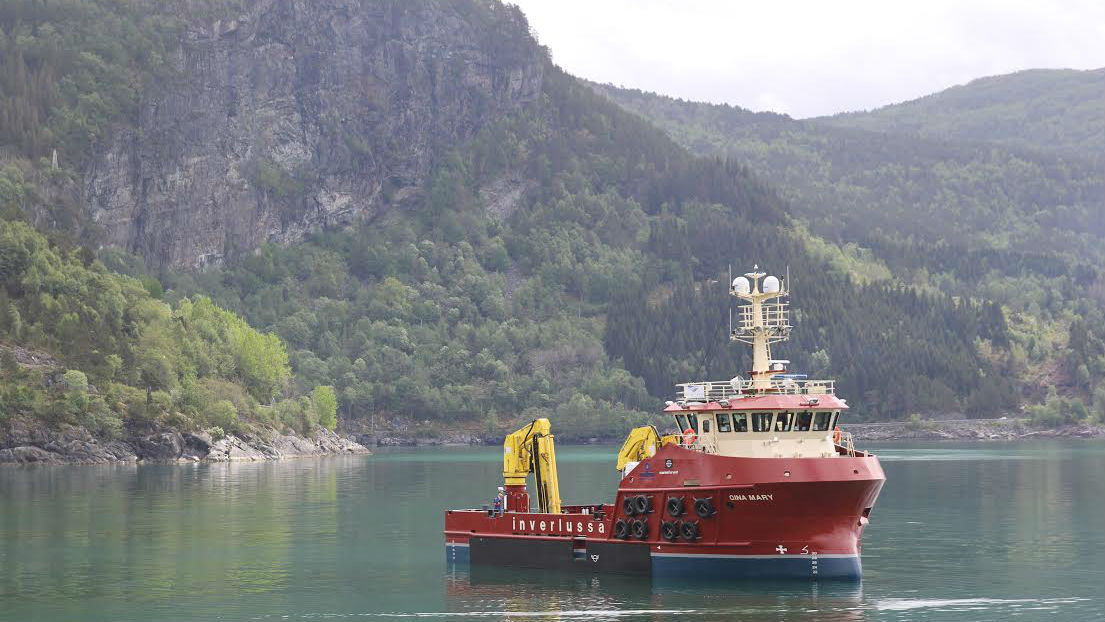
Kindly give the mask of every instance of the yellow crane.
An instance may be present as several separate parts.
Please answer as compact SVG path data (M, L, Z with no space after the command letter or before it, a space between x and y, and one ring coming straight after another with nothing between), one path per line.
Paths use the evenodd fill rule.
M516 499L527 499L524 504L528 506L528 498L524 493L528 474L533 472L538 500L539 511L543 513L560 513L561 506L555 457L554 440L549 419L541 418L506 436L504 441L503 470L504 483L509 495L508 508L512 511L528 511L528 507L518 507L519 503L510 503Z
M659 448L665 445L678 443L678 435L672 434L661 436L653 425L637 427L631 431L618 454L617 465L617 470L622 473L629 462L638 462L654 455Z

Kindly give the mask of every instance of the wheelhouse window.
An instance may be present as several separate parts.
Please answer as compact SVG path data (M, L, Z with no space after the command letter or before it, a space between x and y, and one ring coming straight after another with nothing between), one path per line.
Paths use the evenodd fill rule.
M675 415L677 422L678 427L680 432L682 432L688 428L688 424L687 419L685 415Z
M716 415L718 432L723 433L731 432L730 415L726 413L719 413Z
M702 424L702 430L703 434L710 433L711 429L711 420L708 415L703 417Z
M748 427L747 414L743 413L732 413L732 424L734 432L739 433L747 433Z
M688 426L695 434L699 434L699 422L697 414L688 414L687 418Z
M810 431L812 423L813 413L808 411L798 412L795 424L795 431Z
M754 432L770 432L773 417L773 413L767 412L761 413L752 413L752 428Z
M793 413L785 412L781 412L777 414L775 422L775 431L780 432L785 432L790 431L792 421Z
M823 412L816 412L814 417L813 430L816 431L828 431L831 425L833 413L821 411Z

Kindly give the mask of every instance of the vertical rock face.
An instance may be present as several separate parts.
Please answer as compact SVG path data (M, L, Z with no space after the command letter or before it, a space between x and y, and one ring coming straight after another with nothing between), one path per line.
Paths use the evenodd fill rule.
M439 149L473 134L486 122L536 98L541 88L543 52L531 37L519 10L481 1L255 0L235 19L188 22L173 76L146 86L138 119L114 136L86 173L85 188L91 217L104 228L108 241L145 257L150 266L198 267L246 252L266 241L293 242L314 226L344 222L411 199Z

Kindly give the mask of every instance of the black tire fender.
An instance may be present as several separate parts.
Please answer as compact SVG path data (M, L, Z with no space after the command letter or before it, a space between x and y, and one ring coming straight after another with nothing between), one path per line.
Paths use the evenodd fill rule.
M623 497L622 505L623 513L629 516L635 516L637 512L636 513L636 509L635 498L630 496Z
M669 497L666 502L666 509L669 515L674 518L677 518L683 515L685 510L683 497Z
M641 515L649 513L652 509L651 497L640 495L633 499L635 514Z
M698 540L700 536L698 521L686 521L682 523L680 530L680 534L685 541L692 542Z
M632 534L634 538L641 540L647 540L649 533L648 524L644 521L639 519L632 522Z
M681 523L669 521L662 522L660 532L662 537L669 542L674 542L680 537L681 529Z
M626 539L629 535L630 528L629 527L629 523L623 519L618 519L614 525L613 534L615 538L622 539Z
M709 518L714 516L717 512L710 498L695 498L694 505L695 513L701 518Z

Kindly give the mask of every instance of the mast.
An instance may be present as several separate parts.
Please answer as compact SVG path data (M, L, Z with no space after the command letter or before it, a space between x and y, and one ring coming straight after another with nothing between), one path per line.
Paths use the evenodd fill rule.
M730 294L748 303L739 306L737 325L730 330L730 339L753 346L752 389L759 391L771 389L771 375L785 369L772 370L771 344L787 340L792 327L789 322L789 303L781 300L789 295L787 282L781 282L778 278L759 271L758 266L754 266L753 271L731 281Z

